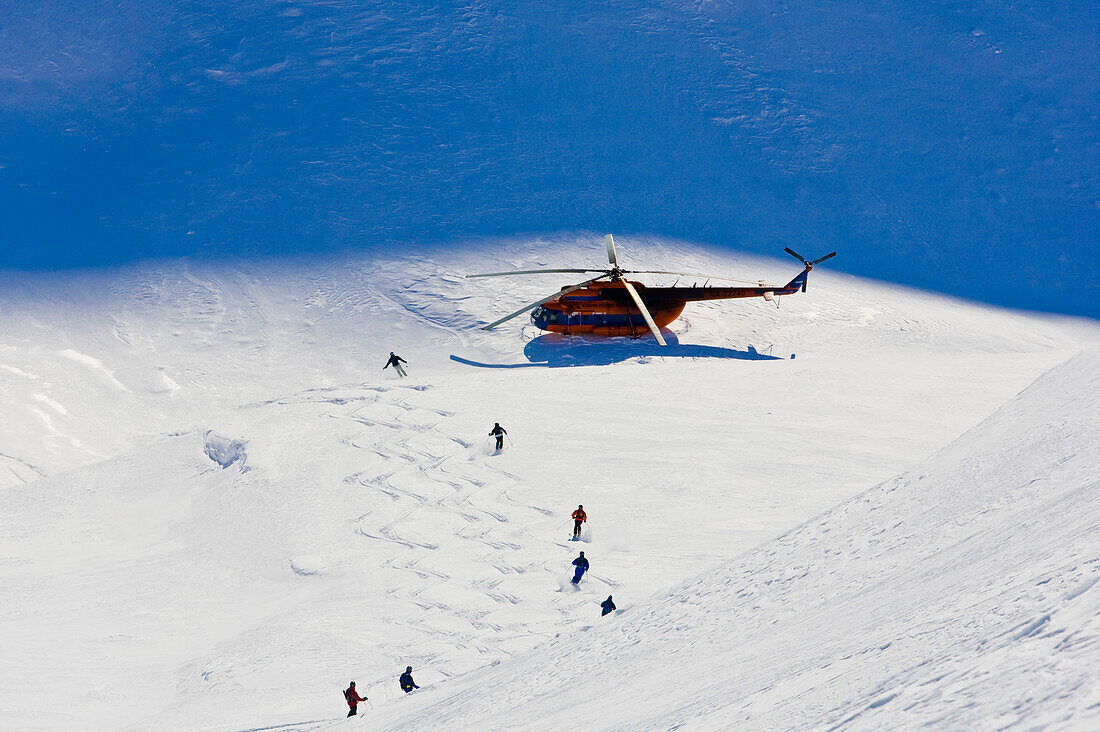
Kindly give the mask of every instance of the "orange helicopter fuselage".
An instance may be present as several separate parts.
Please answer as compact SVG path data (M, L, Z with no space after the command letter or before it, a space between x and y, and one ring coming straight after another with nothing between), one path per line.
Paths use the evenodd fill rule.
M542 330L567 334L592 334L604 336L638 336L648 333L648 327L639 309L620 280L614 280L593 284L564 294L532 310L531 323ZM798 291L804 283L804 276L800 276L784 287L647 287L639 282L631 281L658 328L668 326L681 315L688 301L697 301L742 298L760 296L769 299L775 295L791 294Z

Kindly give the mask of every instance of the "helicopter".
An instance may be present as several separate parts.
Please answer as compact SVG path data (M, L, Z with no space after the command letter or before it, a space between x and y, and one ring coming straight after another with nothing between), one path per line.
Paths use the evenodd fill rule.
M784 286L760 284L753 287L676 287L648 287L624 276L634 274L661 274L724 280L728 278L670 271L622 269L619 265L613 237L610 233L604 237L610 268L602 270L576 268L525 270L465 275L470 278L555 273L600 273L578 284L562 287L558 292L529 304L483 327L487 331L530 310L532 324L545 331L567 334L584 334L640 337L647 327L661 346L667 345L659 329L681 316L687 302L755 297L771 302L777 297L806 291L807 276L814 266L835 256L835 251L810 262L790 248L783 250L803 263L804 269Z

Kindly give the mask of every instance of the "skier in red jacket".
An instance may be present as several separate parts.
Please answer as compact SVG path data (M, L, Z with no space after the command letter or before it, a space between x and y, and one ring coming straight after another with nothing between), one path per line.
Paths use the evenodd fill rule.
M574 539L579 539L581 532L582 524L586 521L587 517L586 513L583 508L583 505L578 505L578 509L573 512L571 516L575 523L574 527L573 536Z
M357 704L363 701L367 701L366 697L360 697L357 692L355 686L355 682L351 681L348 689L344 693L345 698L350 708L350 710L347 716L349 717L357 715Z

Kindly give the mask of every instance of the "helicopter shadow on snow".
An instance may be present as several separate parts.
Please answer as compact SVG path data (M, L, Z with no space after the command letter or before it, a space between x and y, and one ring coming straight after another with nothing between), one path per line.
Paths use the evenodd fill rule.
M611 338L551 333L533 339L524 347L524 354L529 363L509 364L491 364L478 362L452 355L450 359L467 365L484 368L508 368L545 367L554 368L608 365L632 359L653 357L708 358L746 360L781 360L780 357L760 353L751 345L744 350L693 344L681 344L671 331L661 331L668 345L662 347L652 339Z

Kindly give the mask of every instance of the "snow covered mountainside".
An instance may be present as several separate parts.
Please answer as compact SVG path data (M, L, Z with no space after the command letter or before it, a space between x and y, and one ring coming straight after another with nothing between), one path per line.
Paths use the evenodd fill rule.
M1018 307L1099 316L1100 274L1095 253L1100 222L1100 43L1100 11L1095 0L958 2L612 0L608 2L362 2L358 0L13 1L0 14L0 260L0 267L59 267L127 261L146 256L312 252L590 227L620 234L648 232L768 255L784 247L848 253L839 270Z
M887 481L731 563L610 619L594 620L514 662L419 693L407 705L387 707L379 713L376 729L728 729L1100 729L1100 590L1100 352L1092 351L1054 369L977 427L904 475Z
M578 699L615 699L637 727L722 726L726 720L812 726L851 722L927 720L958 698L972 699L974 720L1006 694L984 675L993 659L964 644L1001 637L1014 690L1030 682L1018 654L1066 639L1043 678L1082 711L1071 689L1093 630L1069 617L1095 598L1083 590L1064 602L1094 569L1097 506L1079 478L1095 465L1095 358L1078 357L976 427L1040 375L1100 341L1095 322L1015 314L815 269L807 293L784 298L780 309L761 301L692 304L667 334L666 350L645 339L585 340L542 334L519 320L488 334L477 327L564 284L555 276L477 281L460 276L474 271L601 264L600 239L585 235L479 244L405 256L219 264L178 261L67 275L8 276L0 290L0 486L0 718L19 729L305 729L344 724L340 692L352 678L375 705L355 725L514 728L519 720L554 719ZM799 266L663 240L622 237L619 255L635 267L724 273L785 283ZM568 514L583 502L591 520L583 542L569 543ZM1041 700L1002 711L1026 723L1048 719L1051 707ZM592 571L576 591L566 580L578 548L591 557ZM513 441L501 455L490 454L486 433L498 420ZM391 349L410 361L408 379L380 369ZM395 677L408 664L424 689L404 698ZM1076 570L1045 560L1060 532ZM612 728L628 722L587 709L590 726ZM621 612L598 622L598 602L610 593ZM1073 510L1060 515L1040 502L1062 495ZM1033 519L1006 520L1011 507L1035 506ZM697 665L701 686L679 683ZM1074 426L1055 440L1046 424ZM926 680L927 697L903 685Z

